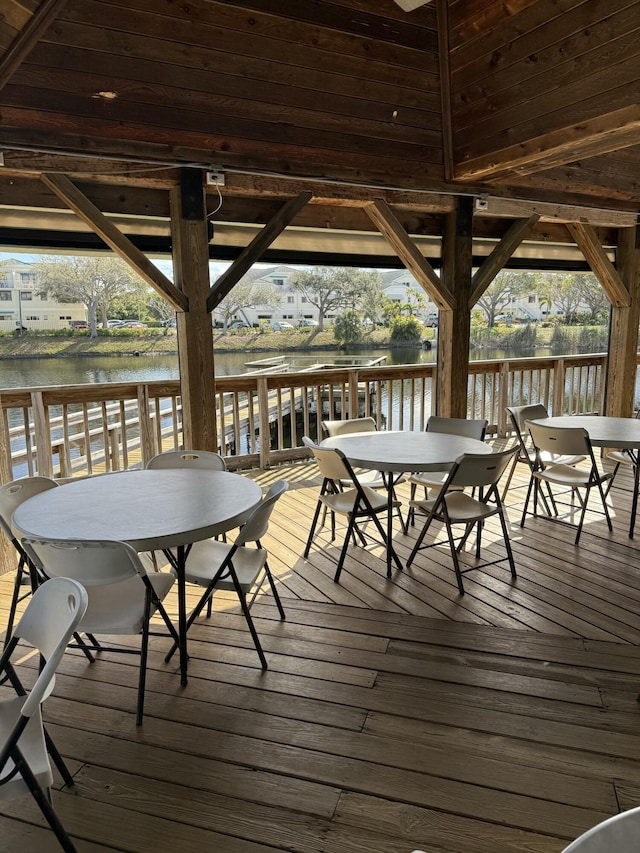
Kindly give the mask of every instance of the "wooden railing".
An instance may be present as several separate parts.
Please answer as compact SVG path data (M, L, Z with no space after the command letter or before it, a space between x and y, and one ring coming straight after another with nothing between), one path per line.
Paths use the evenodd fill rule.
M32 474L65 478L142 466L156 453L181 446L182 436L179 381L143 382L5 390L0 393L0 475L2 482ZM321 439L321 419L371 415L383 429L423 430L432 411L432 385L435 375L435 364L421 365L350 367L291 373L267 373L221 377L216 380L216 408L220 451L227 457L230 468L267 467L308 455L300 442L303 433ZM552 413L572 414L602 411L605 354L579 356L475 362L470 363L468 416L487 418L491 435L506 435L505 405L543 402Z

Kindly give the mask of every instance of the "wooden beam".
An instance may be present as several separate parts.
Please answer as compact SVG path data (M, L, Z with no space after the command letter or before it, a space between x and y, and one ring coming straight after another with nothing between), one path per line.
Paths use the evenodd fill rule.
M633 417L635 400L637 348L638 344L638 330L640 319L640 227L631 229L622 229L619 233L619 239L617 251L617 261L620 276L629 295L628 307L613 306L611 312L609 343L609 353L606 366L606 381L605 414L610 416Z
M291 199L278 211L236 259L233 263L218 279L210 291L207 301L207 308L209 312L213 311L240 279L264 253L285 229L312 197L310 192L306 191L301 193L296 197Z
M580 223L567 223L567 228L584 255L589 265L601 284L612 305L616 307L628 307L630 303L629 292L617 271L609 260L591 226Z
M471 316L469 301L471 291L473 199L466 197L458 200L458 210L446 217L442 251L442 279L455 303L453 311L440 311L439 319L436 394L436 412L439 416L466 418L468 405L469 345Z
M453 143L451 89L451 81L448 0L437 0L437 28L441 102L444 169L445 179L449 181L454 180L455 174Z
M138 248L64 175L43 173L41 180L60 198L117 254L127 263L153 288L171 304L176 311L188 311L188 299Z
M387 203L380 198L365 208L366 212L408 270L425 290L440 310L448 311L454 307L454 298L447 290L431 265L422 255L405 230Z
M528 140L508 146L501 150L470 158L456 165L456 181L476 180L495 181L510 177L515 173L520 176L534 173L638 144L640 129L640 105L635 104L607 114L544 134Z
M595 227L628 228L634 227L638 218L637 212L629 212L586 207L575 205L555 204L544 202L511 199L492 196L484 196L487 206L481 215L476 213L475 220L481 217L525 218L538 213L541 223L552 222L562 223L573 222L587 223Z
M177 326L184 443L185 449L219 451L217 432L213 336L211 317L206 306L210 283L207 221L202 173L198 170L183 169L179 186L171 190L170 197L174 269L175 281L188 298L189 310L177 314Z
M66 4L68 0L44 0L8 49L0 62L0 92L35 46L42 36L51 25Z
M503 237L473 276L472 281L472 293L470 300L469 309L473 308L499 272L503 269L504 265L517 249L541 217L534 215L527 219L517 220L512 224Z

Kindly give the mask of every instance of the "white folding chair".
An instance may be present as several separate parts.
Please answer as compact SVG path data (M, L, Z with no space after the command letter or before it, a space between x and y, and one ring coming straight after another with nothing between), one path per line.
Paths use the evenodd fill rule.
M288 481L282 480L272 484L264 498L254 509L232 545L211 539L197 542L191 546L186 564L185 578L187 582L206 588L198 603L186 621L188 630L207 604L207 615L211 616L211 603L215 591L224 590L236 592L263 669L267 669L267 662L250 611L251 607L265 580L269 582L282 621L286 616L267 559L268 555L261 542L268 530L269 521L276 503L289 487ZM178 647L175 643L166 657L167 662ZM247 602L247 595L253 590L252 598ZM252 548L248 543L256 543Z
M590 495L594 489L598 492L609 530L613 530L603 485L612 478L612 473L599 473L587 430L577 427L561 427L542 425L527 421L536 456L521 520L521 528L524 526L531 496L533 492L533 516L537 517L538 498L541 494L541 484L555 485L570 489L573 495L577 495L580 503L580 513L575 540L575 545L579 542ZM591 463L589 468L577 468L563 462L556 462L544 465L542 453L551 454L556 458L582 456ZM580 495L579 489L584 489L584 496ZM568 523L556 518L561 523Z
M427 422L426 431L433 433L441 433L466 437L478 440L484 441L488 421L484 419L468 419L434 416L430 416ZM449 474L447 470L428 472L418 472L410 475L409 481L411 485L410 500L415 500L417 488L421 486L424 490L424 498L428 499L428 489L440 491ZM412 525L416 522L414 508L409 509L409 519Z
M326 420L321 423L328 437L350 435L355 433L377 431L377 426L373 417L363 417L341 420ZM405 481L405 476L401 474L394 475L390 473L386 475L378 471L355 469L357 474L360 485L379 490L388 490L388 478L393 478L392 486L394 499L396 498L395 489L396 485ZM400 507L399 501L396 510L403 532L407 533L407 524L403 519ZM349 480L341 480L341 486L348 489L353 483Z
M4 484L0 488L0 530L13 545L18 555L18 560L4 643L6 647L11 635L18 603L23 600L36 589L40 581L36 567L29 560L18 539L14 536L11 526L11 518L16 509L24 502L34 496L50 489L58 487L58 483L52 479L37 476L21 478ZM28 591L21 595L21 587L26 579L30 582Z
M326 507L334 514L346 515L348 519L348 526L335 574L334 581L338 583L343 566L350 538L357 535L363 545L366 544L366 537L358 522L362 520L372 520L384 544L399 569L403 567L377 516L388 511L388 497L369 487L361 485L358 476L341 450L321 447L304 435L303 442L310 450L314 456L323 480L303 557L308 558L322 507ZM345 491L340 489L339 483L344 480L352 482L352 487ZM332 542L335 538L335 525L332 520ZM399 505L399 501L393 499L393 506ZM387 574L391 576L390 567Z
M56 670L63 656L68 643L86 611L88 599L85 589L76 581L66 578L55 578L43 584L36 589L0 658L0 676L14 687L16 695L0 700L0 799L8 799L30 792L66 853L76 853L76 849L53 808L50 789L54 782L49 757L53 760L67 786L74 785L72 776L42 723L41 705L53 690ZM24 654L23 642L39 652L44 664L30 692L26 691L11 660L17 649L22 658Z
M434 547L438 542L424 546L423 541L433 521L437 521L445 524L459 591L464 595L463 575L474 570L501 562L506 558L501 558L462 569L458 555L475 525L476 529L476 561L481 557L481 533L483 524L489 517L497 515L500 521L508 561L512 577L517 577L503 506L498 487L499 481L517 451L516 447L494 454L464 454L457 459L450 471L437 497L426 501L413 501L412 505L428 515L407 562L409 568L420 549ZM465 531L457 546L453 532L453 525L465 525ZM473 497L463 491L466 487L479 489L479 497Z
M170 636L178 643L178 636L162 603L175 582L173 573L147 573L134 549L126 543L113 541L61 540L24 538L23 547L46 577L70 576L79 581L88 590L89 604L80 626L80 630L95 641L86 645L91 650L136 654L140 655L136 724L141 725L143 717L149 635L158 633L150 629L150 618L157 612L161 615ZM140 650L122 647L107 647L96 641L93 635L122 636L141 636Z
M561 853L637 853L640 848L640 806L618 814L601 822L581 835L566 847Z
M219 454L211 451L177 450L158 454L150 459L146 466L147 469L158 469L187 468L205 470L226 470L226 464L224 458Z
M526 464L531 474L536 464L536 452L531 442L530 434L526 424L527 420L538 420L548 418L547 408L542 404L529 404L521 406L508 406L504 408L509 415L513 430L517 438L520 450L513 463L503 490L502 498L504 501L516 467L518 463ZM539 457L543 465L559 463L572 466L576 465L585 460L585 455L569 455L561 457L544 451ZM548 515L557 512L553 495L549 485L547 487L549 502L542 491L540 495Z

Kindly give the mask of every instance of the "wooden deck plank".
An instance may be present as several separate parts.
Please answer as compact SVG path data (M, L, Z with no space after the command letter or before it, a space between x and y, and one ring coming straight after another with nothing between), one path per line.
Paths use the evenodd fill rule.
M45 714L52 733L77 780L75 791L54 791L54 803L82 853L221 850L225 853L264 853L284 849L297 853L405 853L418 847L430 853L558 853L571 838L618 810L636 805L640 796L640 648L637 642L639 544L627 536L628 477L611 494L616 511L613 534L594 516L576 549L570 529L532 518L519 528L523 488L510 492L509 508L518 580L497 566L465 576L466 595L458 595L448 552L439 548L422 553L413 568L386 579L381 549L350 548L341 584L334 584L337 543L313 547L308 561L301 558L318 489L313 467L301 463L291 468L292 489L282 498L265 541L288 618L281 622L271 594L261 592L253 611L270 666L263 674L234 595L216 595L212 619L200 618L191 630L189 684L181 688L175 661L165 665L166 638L151 639L144 726L134 726L138 659L107 652L92 666L77 652L67 652ZM30 798L0 804L0 831L3 853L59 849ZM6 620L12 577L0 577L0 618ZM265 486L287 474L287 468L247 473ZM418 528L396 538L399 554L406 559ZM495 557L501 553L493 525L487 525L486 550ZM22 671L33 674L35 659L23 662ZM188 600L193 605L199 592L189 589ZM172 594L167 605L174 616L176 604ZM130 648L137 638L123 638Z

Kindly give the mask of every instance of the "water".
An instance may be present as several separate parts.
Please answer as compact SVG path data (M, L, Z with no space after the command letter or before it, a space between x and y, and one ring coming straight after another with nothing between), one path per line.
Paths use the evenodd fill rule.
M179 378L178 355L151 355L147 356L104 356L53 358L0 359L0 389L63 385L100 384L111 382L141 382ZM376 358L386 355L386 363L390 365L432 363L436 357L436 349L426 350L418 348L346 350L327 350L285 354L294 361L300 355L298 367L308 366L310 356L319 361L329 361L335 357L349 355ZM274 353L235 352L231 353L215 353L215 376L239 375L246 372L245 362L272 357ZM552 353L547 347L524 351L486 350L471 352L471 359L502 359L506 358L546 356ZM555 351L556 356L563 354Z

